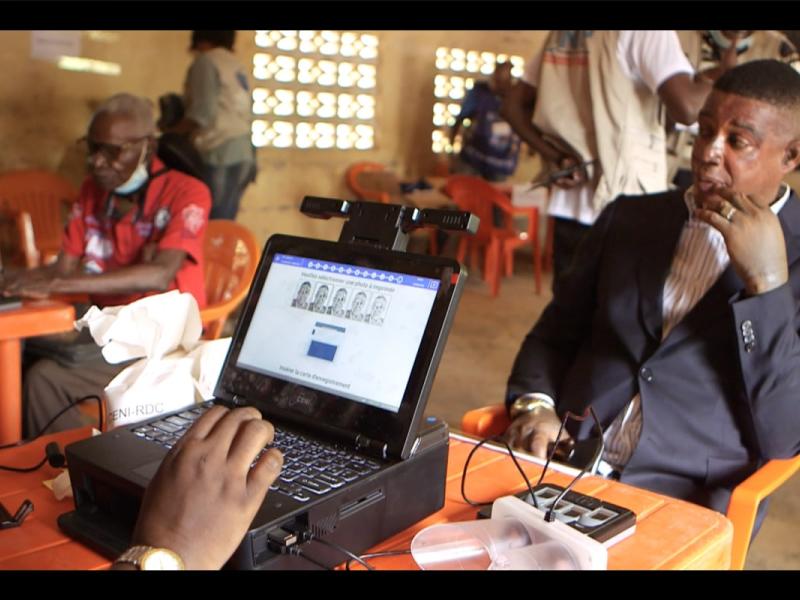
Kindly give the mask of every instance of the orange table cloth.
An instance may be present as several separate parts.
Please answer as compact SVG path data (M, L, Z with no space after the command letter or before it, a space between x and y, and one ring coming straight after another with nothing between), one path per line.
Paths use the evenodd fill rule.
M586 477L575 486L576 490L631 509L637 516L636 533L609 549L608 569L727 569L730 564L732 525L724 515L696 505L597 477ZM56 501L52 493L42 485L42 480L54 478L58 471L46 466L34 473L24 474L0 472L0 499L10 511L15 511L26 497L33 501L35 510L20 528L0 531L0 569L102 569L110 565L108 560L67 537L59 530L56 521L58 515L73 509L72 499ZM440 511L373 548L369 552L408 549L413 535L431 524L474 519L477 509L465 503L460 494L461 473L469 451L474 447L474 440L457 434L451 434L445 505ZM522 479L505 451L483 447L477 451L471 462L467 482L467 494L473 501L485 501L524 489ZM47 436L29 445L0 452L0 464L18 466L34 465L43 456L45 444L56 439L62 446L88 436L90 431L88 427ZM370 560L377 569L417 569L410 555ZM538 477L541 467L537 461L520 456L519 461L530 478ZM544 481L564 485L572 478L566 473L551 472Z

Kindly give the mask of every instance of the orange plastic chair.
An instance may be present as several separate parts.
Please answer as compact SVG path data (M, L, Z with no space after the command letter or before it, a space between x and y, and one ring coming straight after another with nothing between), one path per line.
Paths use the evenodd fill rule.
M0 174L0 208L25 211L29 213L33 227L36 248L39 254L39 260L35 266L51 262L59 253L62 242L63 227L70 208L78 195L78 190L66 179L55 173L43 170L30 169L26 170L11 171Z
M769 461L749 477L734 488L729 504L726 515L733 525L733 536L730 569L735 570L743 570L751 539L758 507L762 501L792 477L800 468L800 455L793 458ZM510 422L504 405L493 405L468 411L462 416L461 429L466 433L481 438L502 434L508 427Z
M21 210L0 208L0 256L3 262L3 266L13 265L28 268L33 268L39 264L39 253L35 246L32 222L29 213Z
M212 340L218 338L229 315L243 300L247 294L253 279L258 263L260 253L255 237L250 230L235 221L223 220L210 220L206 229L204 248L204 270L207 306L200 311L204 329L203 339Z
M469 211L480 217L479 231L473 236L462 236L457 252L457 259L463 263L469 250L472 265L477 263L478 252L484 248L484 278L489 284L492 296L498 296L501 278L504 273L510 276L513 272L514 249L528 244L532 246L534 267L535 289L538 295L541 290L541 259L538 238L538 207L513 207L507 195L485 180L479 177L464 175L455 175L448 178L444 192L453 199L460 209ZM523 231L517 231L514 218L520 215L527 217L527 228ZM497 207L503 212L503 226L494 226L493 207Z
M731 562L731 569L743 570L747 553L751 539L757 511L760 502L791 478L800 468L800 455L790 459L776 460L769 461L734 489L728 507L727 516L732 522L734 527Z

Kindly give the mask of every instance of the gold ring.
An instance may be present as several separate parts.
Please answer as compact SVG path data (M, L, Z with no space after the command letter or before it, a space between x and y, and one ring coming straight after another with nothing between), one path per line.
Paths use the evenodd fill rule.
M735 207L731 206L727 213L723 215L725 219L729 222L732 222L732 218L736 212L737 209Z

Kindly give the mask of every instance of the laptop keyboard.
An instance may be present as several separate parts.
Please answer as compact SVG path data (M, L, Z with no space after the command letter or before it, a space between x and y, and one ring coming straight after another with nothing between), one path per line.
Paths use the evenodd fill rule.
M289 496L300 502L307 502L316 495L322 495L364 477L380 468L380 463L347 450L319 442L285 430L275 426L275 433L272 445L264 448L254 462L271 447L277 447L284 455L284 465L279 478L270 486L270 490ZM205 403L180 413L131 429L135 435L171 449L194 422L214 404Z

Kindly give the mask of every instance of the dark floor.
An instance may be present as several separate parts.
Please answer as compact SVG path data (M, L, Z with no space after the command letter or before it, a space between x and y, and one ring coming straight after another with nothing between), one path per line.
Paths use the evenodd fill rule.
M427 413L441 417L454 428L458 427L463 413L471 408L502 402L507 376L521 341L550 298L550 277L544 275L542 296L535 295L530 255L518 254L515 277L503 279L499 297L492 298L477 272L468 281L430 397ZM746 567L750 569L800 569L800 477L795 477L772 496L769 515L750 551Z

